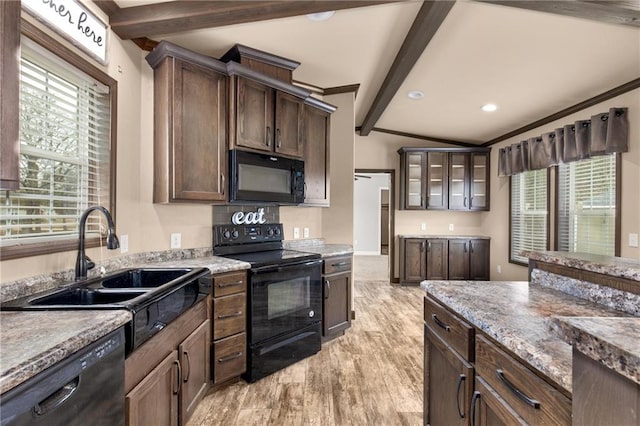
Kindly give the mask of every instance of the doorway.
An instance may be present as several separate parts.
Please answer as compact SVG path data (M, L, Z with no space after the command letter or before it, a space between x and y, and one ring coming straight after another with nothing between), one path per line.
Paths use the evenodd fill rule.
M371 256L372 261L377 256L386 261L385 278L392 282L395 275L394 264L395 246L394 227L395 193L395 169L356 169L354 179L354 255Z

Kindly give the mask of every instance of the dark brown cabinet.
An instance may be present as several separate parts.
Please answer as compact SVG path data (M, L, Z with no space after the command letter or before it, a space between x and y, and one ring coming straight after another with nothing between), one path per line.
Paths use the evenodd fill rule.
M166 55L154 68L154 202L161 203L184 202L222 202L226 200L227 147L226 142L227 116L227 91L228 77L220 71Z
M471 426L497 426L526 425L527 423L502 399L498 393L494 390L480 377L476 377L475 382L475 391L472 398L470 413L470 422Z
M305 105L304 122L304 150L305 172L305 205L324 206L329 206L330 174L329 162L330 120L330 114L326 111L311 106Z
M323 270L323 318L322 322L323 336L324 341L343 335L345 330L351 326L351 283L352 256L345 256L329 257L324 259Z
M490 240L481 238L408 238L400 237L400 284L416 284L426 279L431 280L489 280L489 252Z
M469 148L451 149L429 148L402 148L398 151L401 157L401 209L458 210L489 210L489 148Z
M208 388L210 375L210 355L211 327L207 312L207 302L203 301L182 315L159 333L137 349L125 361L125 405L127 424L131 426L153 424L176 425L184 425L192 414Z
M304 100L283 92L274 89L266 85L250 79L238 76L236 80L236 106L235 127L236 131L235 144L238 147L276 153L288 156L301 158L303 154L303 126Z
M212 315L212 331L213 339L211 347L212 357L212 378L215 383L220 383L232 378L237 377L246 371L246 281L246 272L242 271L213 275L213 296L211 309Z

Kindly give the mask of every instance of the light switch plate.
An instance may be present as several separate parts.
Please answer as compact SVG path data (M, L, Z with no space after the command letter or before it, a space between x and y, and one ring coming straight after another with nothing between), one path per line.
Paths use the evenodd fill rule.
M454 229L454 224L449 224L449 231L453 231Z
M628 245L631 247L635 247L637 248L639 244L638 243L638 234L636 233L630 233L628 237Z
M309 238L310 234L310 231L308 227L304 227L306 228L303 228L303 238Z
M127 253L128 251L128 235L124 234L126 235L121 235L119 236L120 250L121 253Z
M172 249L177 249L181 248L181 234L179 233L172 233L171 236L171 243L170 245Z
M421 230L424 231L427 229L427 224L425 223L421 223Z
M299 239L300 237L300 229L298 227L294 227L293 230L293 238L295 239Z

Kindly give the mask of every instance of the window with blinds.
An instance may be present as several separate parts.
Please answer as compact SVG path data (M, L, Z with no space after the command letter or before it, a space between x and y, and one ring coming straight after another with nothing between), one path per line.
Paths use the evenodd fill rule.
M565 251L598 254L614 256L616 244L616 209L618 205L616 186L616 154L610 154L570 163L558 165L557 189L558 193L557 220L558 250Z
M511 176L510 183L511 210L510 215L510 261L518 263L528 264L528 258L520 255L521 250L548 250L548 170L542 170L530 171Z
M109 208L110 192L110 135L111 129L110 88L52 54L23 36L21 48L20 91L20 191L4 191L0 208L0 245L5 247L17 244L50 242L78 237L78 218L86 208L95 205L102 205ZM87 233L101 232L98 214L89 218Z

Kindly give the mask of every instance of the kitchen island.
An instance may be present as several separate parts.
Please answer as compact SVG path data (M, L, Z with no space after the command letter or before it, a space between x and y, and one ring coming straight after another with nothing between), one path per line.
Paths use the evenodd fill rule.
M571 399L576 404L576 382L573 377L576 350L611 372L622 376L635 386L637 402L640 358L640 319L637 314L640 291L640 263L635 260L554 252L528 253L531 259L530 282L473 281L423 281L421 285L426 292L425 307L425 422L443 418L438 412L444 406L429 388L430 364L446 349L459 356L460 345L456 346L456 320L468 328L458 328L468 333L471 349L462 360L468 374L475 375L474 385L466 387L464 401L472 415L486 419L494 416L505 422L540 422L571 423ZM558 416L549 412L549 405L563 399L559 411L564 407L568 412ZM453 418L465 413L455 400ZM442 320L443 313L450 314L453 319L445 325ZM462 388L454 383L455 399ZM443 344L430 344L441 337Z

